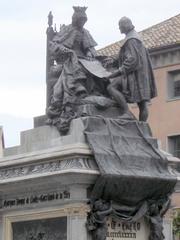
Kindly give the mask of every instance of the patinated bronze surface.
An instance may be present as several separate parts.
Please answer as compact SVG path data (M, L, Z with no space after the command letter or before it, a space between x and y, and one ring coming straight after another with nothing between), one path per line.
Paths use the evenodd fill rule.
M88 142L97 162L101 175L97 180L92 190L91 197L92 205L95 204L98 199L102 199L107 202L111 202L112 213L115 217L127 222L134 222L146 216L146 219L150 225L150 240L155 239L161 240L163 236L162 229L163 231L162 218L169 206L169 196L173 189L177 179L168 172L168 162L165 156L157 149L156 142L152 140L151 132L147 123L138 121L132 116L124 115L117 119L97 117L90 117L84 120L86 128L85 133ZM98 220L96 216L95 221L98 225ZM103 226L104 231L108 230ZM101 216L100 211L99 209L99 215ZM102 209L102 214L104 213Z
M98 56L95 49L96 43L88 31L84 28L87 18L85 7L75 7L71 25L62 26L59 32L55 31L49 26L48 31L48 52L47 57L48 69L48 92L49 100L47 111L48 123L57 127L61 134L67 134L72 119L82 117L85 127L84 133L88 144L93 153L101 174L94 186L90 197L91 211L88 216L87 223L87 228L93 235L93 240L105 240L107 232L106 217L111 214L126 222L134 222L145 216L150 225L150 240L163 240L162 218L169 205L169 196L173 189L177 179L169 173L167 158L157 149L157 142L153 140L149 126L146 122L148 115L147 102L157 95L153 72L149 55L133 26L131 20L125 17L119 21L119 27L122 33L126 33L126 38L117 58L113 59L105 56ZM140 111L139 122L128 109L128 103L137 103ZM52 24L52 15L49 14L49 25Z
M112 73L109 77L113 79L112 83L108 86L108 90L110 94L118 103L125 113L128 109L127 103L137 103L139 107L139 121L146 121L148 117L148 113L147 102L151 99L157 96L157 92L154 77L149 54L147 50L144 46L138 34L134 29L134 27L130 19L126 17L122 17L119 22L119 27L120 31L126 35L123 45L122 45L118 55L114 62L118 67L118 70Z
M109 80L105 79L109 74L96 57L97 55L95 48L94 48L97 44L91 35L84 27L87 20L86 9L85 7L74 7L74 13L72 17L72 24L66 26L62 26L60 32L54 32L54 36L49 43L49 53L53 62L49 70L50 78L49 80L53 85L50 98L50 103L47 112L49 125L50 124L56 125L61 133L65 133L68 131L71 120L82 115L78 110L78 106L85 104L86 98L90 96L107 96L107 84Z

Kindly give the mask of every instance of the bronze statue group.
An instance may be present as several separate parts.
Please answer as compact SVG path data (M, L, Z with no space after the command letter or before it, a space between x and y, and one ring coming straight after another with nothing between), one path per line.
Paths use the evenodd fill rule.
M88 143L93 153L101 174L94 187L94 192L97 197L91 198L91 211L88 216L87 223L88 230L93 232L93 238L96 240L105 240L107 231L106 221L106 217L111 214L127 221L134 221L139 217L146 216L150 224L150 240L163 240L162 225L162 217L168 208L169 200L168 196L172 190L176 181L175 177L170 175L167 166L167 159L159 151L148 139L152 138L146 121L148 117L148 102L153 98L157 96L157 91L149 54L142 41L139 35L135 30L131 20L126 17L122 17L118 23L120 32L126 35L121 45L119 52L116 56L102 56L95 50L96 42L88 31L83 27L87 21L86 7L73 7L74 11L71 24L66 26L62 25L59 32L53 31L49 32L51 38L48 44L48 53L50 65L48 66L49 102L47 108L47 124L56 126L61 134L67 134L72 120L78 118L84 118L84 122L86 126L84 132ZM129 112L128 103L137 103L139 110L139 121ZM116 116L113 118L104 116L112 116L112 107L116 108ZM117 201L118 210L111 205L111 201Z
M130 19L126 17L121 18L119 22L119 29L126 36L118 55L112 57L100 56L95 49L96 43L92 36L84 27L85 23L87 22L86 7L74 7L74 13L72 17L72 23L66 26L62 26L60 31L55 34L49 44L49 49L53 63L49 71L50 79L53 83L50 99L50 104L47 112L49 124L56 125L61 132L67 132L71 120L81 116L77 114L76 106L82 104L90 96L102 96L106 98L114 100L118 105L121 111L121 114L125 114L128 110L128 103L137 103L139 107L139 121L146 121L148 117L148 113L147 102L157 95L153 72L149 55L133 25ZM89 65L97 65L98 61L106 73L100 77L96 74L98 66L94 68L96 72L92 72L91 68L85 68L82 63L83 59L87 63L89 60Z

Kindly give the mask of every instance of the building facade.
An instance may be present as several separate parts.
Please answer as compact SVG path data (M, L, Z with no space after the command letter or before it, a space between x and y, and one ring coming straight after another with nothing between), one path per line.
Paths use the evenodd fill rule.
M154 71L158 92L158 97L152 100L149 106L149 112L150 112L148 121L151 127L154 136L159 140L159 144L162 149L173 154L176 157L180 158L180 103L180 43L179 46L173 46L166 49L162 49L151 51L152 63L153 63ZM131 109L137 116L138 112L137 107L132 106Z

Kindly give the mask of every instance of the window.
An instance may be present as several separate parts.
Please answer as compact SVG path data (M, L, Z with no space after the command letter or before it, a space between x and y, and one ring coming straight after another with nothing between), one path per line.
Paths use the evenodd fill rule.
M174 83L174 96L176 97L180 96L180 78L179 80L175 80Z
M175 70L177 71L172 71L168 73L168 98L171 99L176 98L180 98L180 70Z
M180 135L175 135L177 136L172 136L168 137L168 142L169 152L173 154L173 156L180 158Z

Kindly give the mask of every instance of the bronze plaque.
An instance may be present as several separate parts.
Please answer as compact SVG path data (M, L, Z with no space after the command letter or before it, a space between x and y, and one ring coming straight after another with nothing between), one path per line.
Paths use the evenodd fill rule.
M67 217L60 217L56 218L36 220L35 220L19 222L12 223L13 235L13 240L67 240Z

